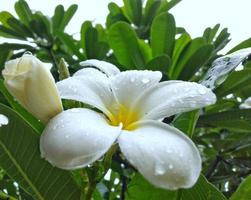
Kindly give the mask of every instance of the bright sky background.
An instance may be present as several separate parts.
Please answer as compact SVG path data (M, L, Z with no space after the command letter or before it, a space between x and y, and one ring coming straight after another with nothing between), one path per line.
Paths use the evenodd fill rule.
M177 26L183 26L194 38L202 35L204 29L208 26L213 26L218 23L225 27L229 28L232 40L228 48L228 49L234 46L243 40L251 37L251 26L250 24L251 14L250 10L251 6L251 0L184 0L170 12L175 16ZM44 13L50 16L53 15L55 5L62 4L66 7L74 3L79 5L77 13L67 28L68 32L73 33L79 32L81 23L86 20L92 20L98 23L104 23L108 10L107 6L112 0L27 0L31 8L35 10L40 10ZM15 0L0 0L0 11L7 10L14 13L14 6ZM113 0L113 1L121 5L123 0Z

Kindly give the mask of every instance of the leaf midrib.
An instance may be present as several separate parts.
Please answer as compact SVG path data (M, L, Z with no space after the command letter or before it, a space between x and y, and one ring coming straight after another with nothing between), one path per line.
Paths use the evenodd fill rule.
M20 165L16 162L15 157L14 159L11 153L10 153L6 147L2 142L0 139L0 144L4 150L5 152L8 156L12 162L16 167L21 174L24 179L25 179L32 189L33 191L37 196L40 200L44 200L44 199L40 193L32 183L32 182L26 174L22 169Z

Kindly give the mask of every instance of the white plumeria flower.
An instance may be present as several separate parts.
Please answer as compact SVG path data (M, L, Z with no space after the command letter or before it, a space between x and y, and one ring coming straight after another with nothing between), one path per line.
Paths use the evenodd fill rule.
M208 88L196 83L180 81L167 81L159 83L162 75L159 71L140 71L136 70L120 72L118 68L111 64L103 61L89 60L81 63L82 65L89 66L94 66L95 68L88 67L78 71L71 77L57 83L57 85L60 95L63 99L69 99L79 101L92 106L103 112L101 113L90 109L82 108L75 108L64 111L52 119L47 125L41 137L40 146L42 155L52 164L60 168L67 169L75 169L84 167L102 157L109 149L114 142L118 143L121 151L131 164L150 182L158 187L170 189L184 188L188 188L195 184L199 176L201 169L201 160L199 152L192 141L183 133L177 129L161 122L161 119L178 113L185 112L215 103L216 97Z
M240 104L239 108L242 109L250 109L251 107L251 97L247 98L242 104Z

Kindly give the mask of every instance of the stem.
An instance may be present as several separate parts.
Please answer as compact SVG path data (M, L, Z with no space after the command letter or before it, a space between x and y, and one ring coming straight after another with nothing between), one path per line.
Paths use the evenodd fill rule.
M5 200L17 200L17 199L1 191L0 192L0 199Z
M92 199L92 195L96 187L96 181L92 181L88 180L90 181L89 184L86 194L84 200L91 200Z
M122 183L121 192L121 200L125 200L125 193L127 188L127 184L126 177L122 175L120 176L121 178Z
M211 164L208 170L205 175L208 180L210 178L217 167L219 163L222 159L221 156L217 155L216 158Z

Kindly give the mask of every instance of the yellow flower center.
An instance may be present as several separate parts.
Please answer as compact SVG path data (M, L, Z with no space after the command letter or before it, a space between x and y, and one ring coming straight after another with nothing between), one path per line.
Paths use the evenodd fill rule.
M125 130L133 130L137 127L136 126L134 122L138 121L139 117L139 112L138 112L135 110L131 111L133 110L128 109L124 106L119 106L116 113L112 113L112 114L108 116L110 121L110 124L113 126L118 126L122 124L122 129Z

